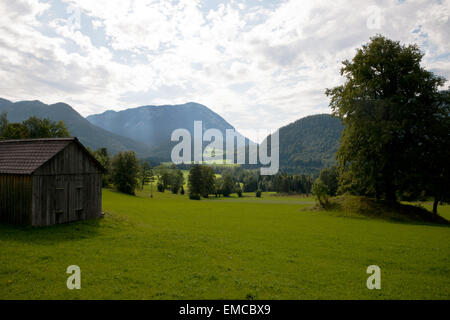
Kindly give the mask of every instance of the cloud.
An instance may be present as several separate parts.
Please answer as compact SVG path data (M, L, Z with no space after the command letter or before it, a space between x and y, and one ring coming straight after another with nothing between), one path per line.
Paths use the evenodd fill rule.
M69 0L45 3L38 0L0 2L0 96L14 100L39 99L49 103L63 101L71 104L83 115L102 112L109 108L119 109L146 104L171 104L195 101L207 105L243 132L249 132L256 128L273 130L306 115L330 111L324 90L342 82L339 72L341 61L352 57L356 49L377 33L405 43L418 43L425 54L423 65L435 72L450 78L450 1L413 0L409 1L310 1L288 0L279 3L232 1L206 7L204 1L184 1L134 0L112 1Z

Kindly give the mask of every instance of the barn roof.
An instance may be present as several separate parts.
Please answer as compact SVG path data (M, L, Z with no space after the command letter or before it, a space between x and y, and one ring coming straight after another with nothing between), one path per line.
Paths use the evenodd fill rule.
M21 139L0 141L0 174L31 174L61 151L67 146L73 142L76 142L94 161L103 171L103 168L99 162L90 154L78 140L75 136L70 138L56 138L34 139Z

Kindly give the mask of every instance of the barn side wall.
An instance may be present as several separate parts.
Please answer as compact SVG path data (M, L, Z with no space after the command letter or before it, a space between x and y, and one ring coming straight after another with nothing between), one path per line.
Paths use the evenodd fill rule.
M102 206L101 200L102 194L101 182L102 178L102 172L91 158L76 143L72 143L41 167L33 173L32 190L32 224L36 226L44 226L74 221L100 217Z
M32 204L32 178L28 175L0 175L0 222L3 223L19 225L29 225L33 222L31 220Z
M33 176L33 190L32 194L33 202L33 209L32 224L35 226L45 226L100 217L102 208L101 197L101 184L102 178L101 174L61 174L57 175L47 175Z

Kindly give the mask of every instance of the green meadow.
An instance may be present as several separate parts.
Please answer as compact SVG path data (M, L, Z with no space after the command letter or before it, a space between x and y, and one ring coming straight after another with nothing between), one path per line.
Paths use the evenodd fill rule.
M150 199L148 187L133 197L108 190L103 191L105 218L43 228L0 226L0 299L450 299L450 230L449 226L391 221L313 210L314 200L306 197L280 196L264 193L262 198L255 198L253 194L247 194L242 198L214 198L197 201L188 200L188 196L154 192L154 197ZM381 269L381 290L369 290L366 286L367 275L366 270L369 265L378 265ZM70 265L78 265L81 270L81 290L68 290L66 268ZM450 220L450 206L439 207L441 215Z

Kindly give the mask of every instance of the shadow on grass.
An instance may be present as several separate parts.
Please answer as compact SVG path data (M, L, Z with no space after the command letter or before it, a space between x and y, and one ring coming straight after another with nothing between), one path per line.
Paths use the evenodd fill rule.
M396 223L445 227L450 227L450 222L441 216L433 214L422 206L397 203L392 203L364 197L343 195L335 198L330 199L325 208L317 205L310 209L315 210L324 210L332 213L338 216L354 218L376 218L385 220Z
M8 225L0 224L0 241L14 241L27 243L44 244L52 244L61 242L87 239L99 236L102 218L94 219L67 223L44 227L20 226Z

